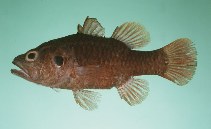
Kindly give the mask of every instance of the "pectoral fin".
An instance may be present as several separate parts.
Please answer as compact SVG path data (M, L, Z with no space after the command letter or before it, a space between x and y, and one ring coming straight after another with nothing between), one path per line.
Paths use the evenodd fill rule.
M132 106L140 103L145 99L148 94L149 89L148 87L148 83L144 80L140 79L136 79L132 78L128 80L128 81L117 88L118 90L118 92L121 98L125 100L128 104Z
M85 90L75 90L77 91L73 91L74 96L76 103L80 105L83 109L88 110L93 110L97 108L98 107L97 102L99 102L99 100L101 96L99 93L91 91Z

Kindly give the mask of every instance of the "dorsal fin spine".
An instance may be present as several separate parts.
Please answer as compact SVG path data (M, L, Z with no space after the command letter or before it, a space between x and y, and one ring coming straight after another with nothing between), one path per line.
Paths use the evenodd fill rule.
M80 25L78 25L78 33L81 33L89 35L101 37L104 36L104 32L105 32L103 27L101 25L97 20L96 18L91 18L87 17L84 22L83 27Z
M91 31L89 32L92 33L93 33L96 28L98 27L96 23L95 25Z

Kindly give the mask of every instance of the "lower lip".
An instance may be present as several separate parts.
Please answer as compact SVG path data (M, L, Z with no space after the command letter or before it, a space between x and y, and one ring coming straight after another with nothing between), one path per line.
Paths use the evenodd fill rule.
M29 75L25 72L23 70L11 69L11 73L20 77L25 78L25 79L29 77Z

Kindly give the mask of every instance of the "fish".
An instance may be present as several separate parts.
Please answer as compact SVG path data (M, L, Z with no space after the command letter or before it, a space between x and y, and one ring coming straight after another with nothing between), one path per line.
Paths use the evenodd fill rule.
M195 45L189 38L183 38L177 39L169 44L156 50L148 51L142 51L137 48L142 48L150 42L150 35L143 25L135 22L126 22L121 25L116 27L111 37L104 37L105 30L96 18L87 17L84 22L83 26L78 24L77 29L77 33L48 41L41 44L37 47L15 57L12 63L20 69L11 69L11 73L28 81L48 87L56 89L64 89L71 90L73 94L76 103L84 109L89 111L96 109L102 95L94 90L97 89L110 89L114 87L116 88L121 99L125 100L129 105L133 106L139 104L148 96L149 91L148 82L144 79L142 79L138 76L147 75L157 75L171 81L177 85L182 86L187 84L192 78L196 70L197 62L197 53Z

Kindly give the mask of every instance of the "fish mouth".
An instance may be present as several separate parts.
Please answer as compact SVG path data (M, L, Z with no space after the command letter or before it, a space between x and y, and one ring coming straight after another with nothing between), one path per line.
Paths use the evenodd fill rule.
M27 70L25 69L24 68L22 64L16 61L11 62L19 68L21 69L19 70L15 69L11 69L11 73L20 77L27 79L30 77Z

